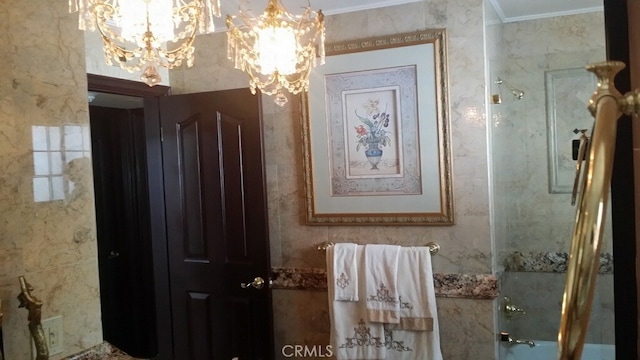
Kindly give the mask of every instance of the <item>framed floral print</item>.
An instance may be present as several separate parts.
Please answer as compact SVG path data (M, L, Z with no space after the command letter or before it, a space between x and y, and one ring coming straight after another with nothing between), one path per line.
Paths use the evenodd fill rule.
M331 44L327 44L326 63L315 68L311 75L309 93L302 96L302 125L306 223L311 225L450 225L454 223L450 155L450 143L445 30L427 30L416 32Z

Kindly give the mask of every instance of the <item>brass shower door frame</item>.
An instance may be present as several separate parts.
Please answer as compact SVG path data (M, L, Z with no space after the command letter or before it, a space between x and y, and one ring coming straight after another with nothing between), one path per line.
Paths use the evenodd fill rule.
M579 195L575 221L572 236L571 249L567 273L567 279L563 299L561 322L558 337L558 360L577 360L581 358L593 299L595 283L598 272L605 218L612 172L618 120L622 114L632 115L640 112L640 92L636 91L621 95L614 85L614 79L617 73L625 67L624 62L610 61L587 66L587 70L592 72L598 77L598 88L590 100L589 109L595 119L583 174L578 184Z

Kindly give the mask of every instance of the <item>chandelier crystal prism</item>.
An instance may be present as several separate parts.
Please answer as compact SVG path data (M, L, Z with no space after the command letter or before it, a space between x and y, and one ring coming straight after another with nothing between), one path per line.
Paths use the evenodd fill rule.
M247 73L250 79L250 91L255 95L257 89L268 95L276 95L275 102L282 106L287 100L282 90L295 94L308 90L310 73L316 65L319 57L320 64L324 64L325 54L324 43L325 39L324 16L321 10L313 12L308 5L302 15L293 15L288 12L279 0L269 0L265 12L257 18L252 18L241 10L237 16L227 16L227 55L237 69Z
M122 68L132 73L142 71L141 79L150 86L158 84L161 80L157 67L170 69L180 66L184 61L189 68L194 63L194 39L197 34L211 33L215 30L213 18L220 16L220 0L69 0L69 11L79 13L79 26L81 30L99 31L102 38L106 64L110 65L117 64Z

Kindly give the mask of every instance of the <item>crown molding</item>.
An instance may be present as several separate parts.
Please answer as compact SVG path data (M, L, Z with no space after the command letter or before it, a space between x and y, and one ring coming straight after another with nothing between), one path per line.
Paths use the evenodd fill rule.
M509 17L505 15L503 10L500 4L499 0L489 0L489 2L492 6L500 19L501 23L507 23L523 21L540 19L554 17L574 15L595 12L604 10L604 6L600 6L583 8L564 11L550 12L521 16Z
M367 4L354 6L338 7L328 10L322 12L326 15L332 15L353 12L380 8L393 6L405 4L426 1L424 0L386 0L382 1L374 1Z

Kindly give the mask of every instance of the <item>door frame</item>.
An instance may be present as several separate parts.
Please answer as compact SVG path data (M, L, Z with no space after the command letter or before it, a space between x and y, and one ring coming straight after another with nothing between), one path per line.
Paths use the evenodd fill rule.
M166 245L166 226L164 212L164 185L162 179L161 128L160 130L158 97L171 95L171 88L163 85L157 85L152 87L140 82L91 74L87 74L88 91L140 97L144 99L145 126L149 199L149 217L151 225L150 234L152 241L154 284L155 293L150 295L148 299L134 299L155 307L156 321L156 331L158 346L158 355L154 359L163 360L168 360L172 359L173 350L169 283L168 268L168 255Z
M622 115L618 124L614 163L611 184L611 201L614 267L615 268L614 281L615 343L617 360L632 354L640 355L638 348L639 343L638 336L638 297L639 279L636 272L637 240L635 219L636 219L633 136L631 116ZM607 49L607 60L623 61L628 66L618 74L615 80L616 88L623 94L631 89L631 72L629 33L628 4L632 1L604 0L605 30Z

